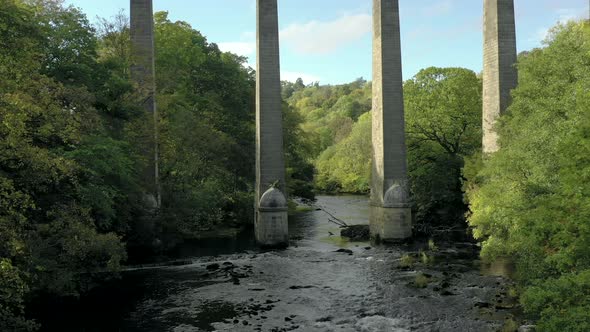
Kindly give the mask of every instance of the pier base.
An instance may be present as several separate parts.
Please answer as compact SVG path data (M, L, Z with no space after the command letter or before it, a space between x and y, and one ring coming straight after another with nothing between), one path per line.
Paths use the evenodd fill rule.
M287 247L289 242L288 229L288 223L287 208L277 208L271 209L263 208L259 208L257 212L257 217L255 223L255 229L256 239L259 245L266 247Z
M262 196L259 201L259 206L257 207L255 223L255 233L256 239L259 245L265 247L287 247L289 243L288 228L288 210L286 198L279 189L272 187L267 190Z
M412 224L411 207L384 207L370 205L370 230L371 238L383 242L397 242L411 237L412 233Z

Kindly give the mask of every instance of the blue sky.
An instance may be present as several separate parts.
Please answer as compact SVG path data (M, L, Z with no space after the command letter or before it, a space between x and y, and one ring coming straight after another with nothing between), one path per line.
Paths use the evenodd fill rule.
M279 0L279 24L281 44L281 79L292 80L302 76L306 84L318 81L323 84L336 84L349 82L359 77L371 80L371 12L372 0ZM403 77L408 80L421 69L431 66L457 66L469 68L477 72L482 69L482 0L400 0L400 13ZM217 43L221 49L248 56L250 64L255 64L255 0L154 0L154 11L169 11L169 19L186 21L207 37L208 41ZM588 0L515 0L517 47L519 52L540 46L548 29L558 23L571 19L588 18ZM65 4L71 4L82 9L93 22L97 16L107 18L112 17L122 9L129 14L129 0L65 0Z

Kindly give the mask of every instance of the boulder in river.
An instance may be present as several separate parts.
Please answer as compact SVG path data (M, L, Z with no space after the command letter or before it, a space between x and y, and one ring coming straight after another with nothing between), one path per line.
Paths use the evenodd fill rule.
M349 249L339 249L334 252L345 253L346 253L350 255L354 254L353 253L353 251Z
M212 263L214 264L210 264L206 266L206 269L210 271L214 271L219 269L220 267L220 265L216 263Z
M341 230L341 236L349 238L352 241L366 241L370 239L369 225L350 225Z

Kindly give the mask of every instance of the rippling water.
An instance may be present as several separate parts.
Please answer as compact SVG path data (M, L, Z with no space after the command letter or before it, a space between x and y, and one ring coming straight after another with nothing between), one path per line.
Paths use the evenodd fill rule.
M323 210L314 210L290 217L289 229L293 244L286 250L263 252L257 249L250 233L230 241L204 242L188 245L178 252L178 256L191 257L192 264L126 271L121 280L94 291L46 324L46 330L65 331L496 331L507 317L514 314L510 301L506 296L507 279L481 273L481 264L477 258L477 247L469 243L441 244L436 251L429 251L425 244L389 247L372 247L368 242L350 242L338 236L340 229ZM348 224L366 224L368 217L368 200L362 196L319 196L316 204ZM336 252L343 248L351 252Z

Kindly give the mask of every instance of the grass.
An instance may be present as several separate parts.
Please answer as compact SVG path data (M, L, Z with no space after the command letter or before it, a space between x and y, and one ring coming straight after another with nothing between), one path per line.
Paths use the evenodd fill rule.
M434 259L435 259L434 255L429 255L425 252L424 251L420 251L419 254L422 264L427 265L434 263Z
M288 207L288 211L289 215L291 215L304 212L309 212L314 210L314 208L310 206L297 204L295 201L291 200L287 201Z
M307 212L314 211L314 208L309 206L304 206L300 205L296 207L296 212Z
M428 285L430 281L430 278L426 277L423 273L418 273L415 277L415 279L413 283L414 287L419 288L426 288Z
M513 332L518 331L519 326L516 321L511 318L507 318L509 319L506 319L500 331L503 332Z
M516 287L509 287L508 291L507 293L509 297L513 298L517 298L518 296L518 289L517 291Z
M437 251L438 249L438 248L435 243L433 239L429 239L428 242L428 247L430 251Z
M415 263L414 257L408 254L404 254L400 259L399 267L404 268L413 268L413 267Z

